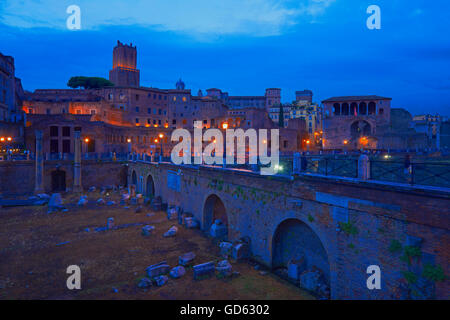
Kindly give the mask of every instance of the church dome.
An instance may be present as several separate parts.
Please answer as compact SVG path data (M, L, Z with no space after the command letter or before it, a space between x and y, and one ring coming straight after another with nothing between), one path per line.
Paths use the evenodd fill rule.
M179 90L184 90L185 88L185 84L182 80L181 77L176 84L176 89Z

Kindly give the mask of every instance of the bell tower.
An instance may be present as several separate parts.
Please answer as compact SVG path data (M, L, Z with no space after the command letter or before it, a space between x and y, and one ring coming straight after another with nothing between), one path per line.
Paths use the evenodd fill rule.
M130 42L130 45L123 44L118 40L116 45L113 50L113 66L109 73L109 80L115 84L115 86L128 87L140 87L140 72L137 68L137 50L135 45L134 48Z

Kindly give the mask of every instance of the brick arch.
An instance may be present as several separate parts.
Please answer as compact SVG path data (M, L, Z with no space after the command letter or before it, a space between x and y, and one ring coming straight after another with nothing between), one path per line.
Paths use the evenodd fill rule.
M147 174L147 176L145 182L145 196L151 198L155 197L156 195L156 182L152 174Z
M295 213L289 213L273 223L270 236L268 236L270 265L272 269L277 269L277 264L284 261L277 261L277 252L276 243L279 239L279 234L283 233L287 236L289 232L293 233L293 238L292 243L301 247L302 242L300 238L303 237L303 242L310 245L307 247L303 247L307 259L310 251L314 253L317 249L321 250L317 257L309 257L307 264L308 269L315 265L324 272L328 286L330 287L331 297L333 298L337 281L336 274L336 263L333 252L336 252L336 244L333 239L329 239L326 235L326 231L322 230L315 225L301 218ZM296 251L294 246L292 258L296 258L294 253L302 253L302 249ZM280 248L286 249L288 253L284 259L289 259L289 248Z
M203 202L202 211L202 229L207 232L216 219L220 219L228 228L228 236L229 234L229 225L228 210L225 204L225 201L216 194L212 193L206 196Z
M130 177L130 184L134 185L136 186L138 182L136 170L132 170Z

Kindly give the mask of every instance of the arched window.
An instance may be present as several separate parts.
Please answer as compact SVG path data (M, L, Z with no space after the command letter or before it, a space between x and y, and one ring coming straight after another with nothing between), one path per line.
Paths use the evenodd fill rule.
M355 103L351 103L350 110L350 114L353 116L357 116L358 112L358 107L357 103L353 102Z
M362 115L366 115L367 113L367 106L365 102L361 102L359 106L359 114Z
M338 103L336 103L333 105L334 109L334 115L340 115L340 104Z
M368 114L371 115L375 115L376 113L376 104L373 102L369 102L368 107Z
M349 115L349 105L348 103L344 103L342 104L341 113L343 115Z
M379 114L382 115L384 114L384 109L382 108L379 109Z

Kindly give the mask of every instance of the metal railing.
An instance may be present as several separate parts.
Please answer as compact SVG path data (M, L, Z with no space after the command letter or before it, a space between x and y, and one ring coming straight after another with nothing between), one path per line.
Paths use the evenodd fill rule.
M432 163L434 162L426 163L411 163L410 166L405 166L404 162L388 161L376 161L372 160L370 163L370 179L373 180L385 181L410 184L411 185L420 185L450 188L450 163L446 162L442 163Z

